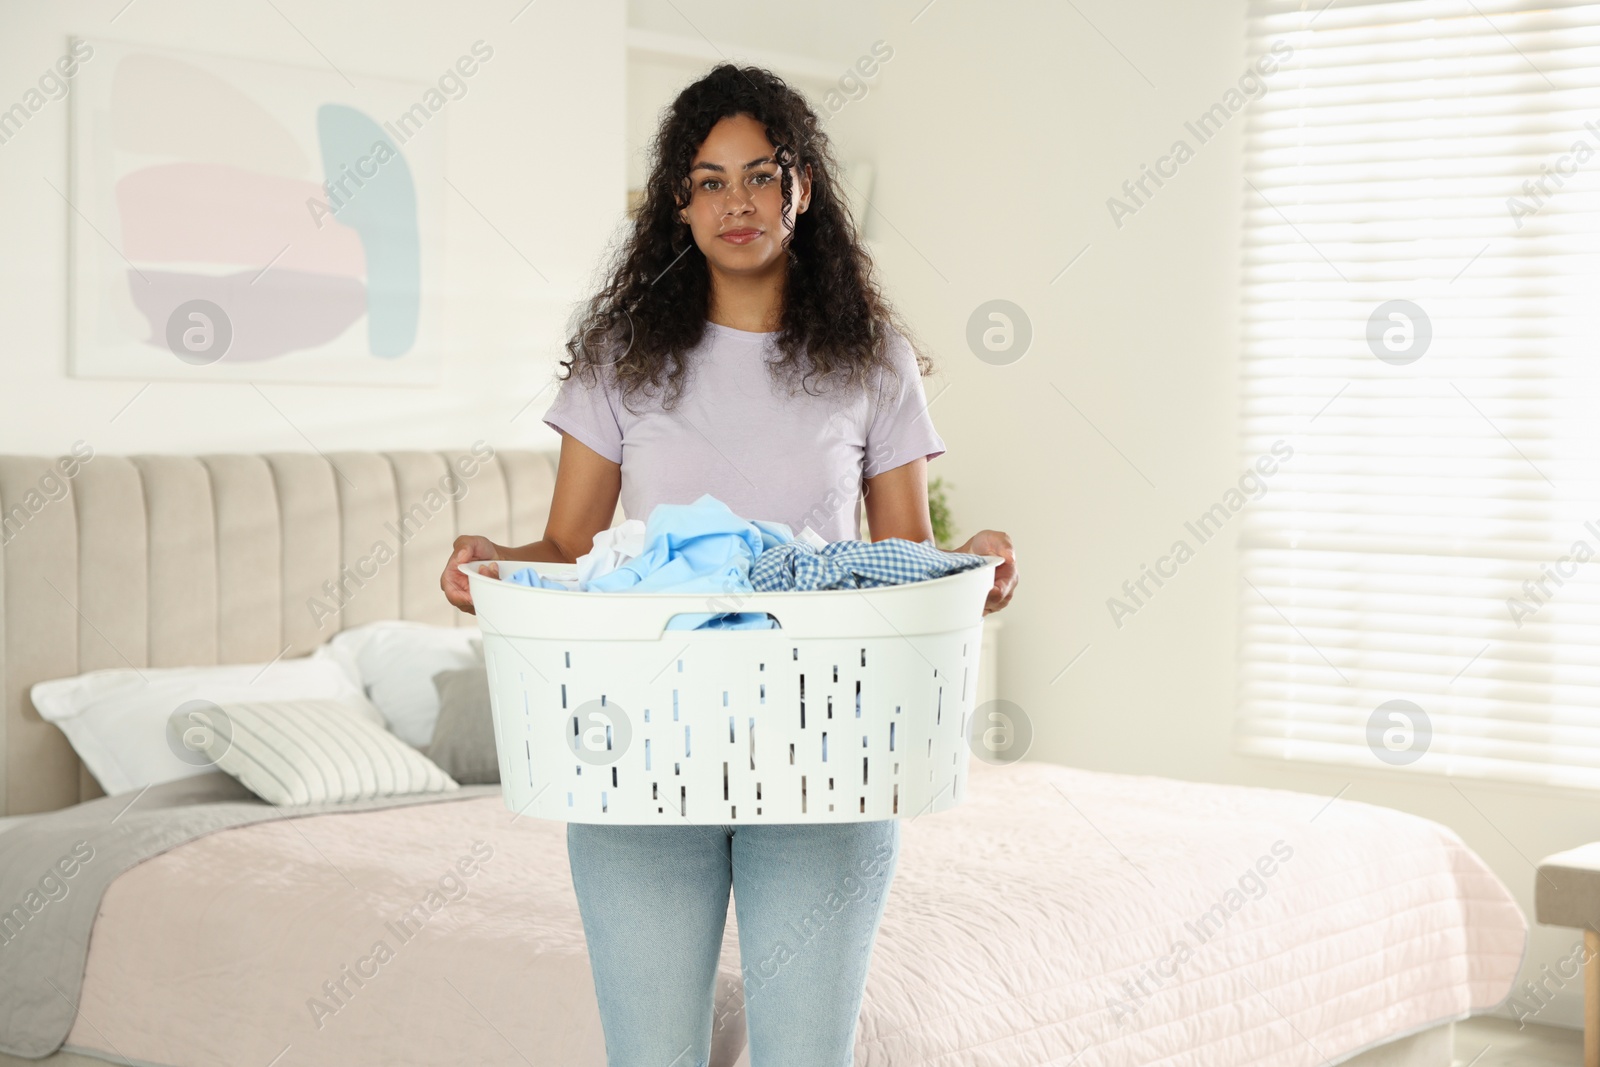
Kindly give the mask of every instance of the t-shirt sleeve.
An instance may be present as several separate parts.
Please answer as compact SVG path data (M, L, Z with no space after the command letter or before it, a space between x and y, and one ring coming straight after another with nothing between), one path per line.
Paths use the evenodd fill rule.
M881 374L872 416L866 435L864 475L870 478L924 456L930 460L944 453L946 446L936 430L927 409L928 402L913 349L901 334L894 333L889 345L889 355L898 374L894 377Z
M621 464L623 432L618 415L618 401L615 382L609 374L600 371L597 380L591 382L586 373L575 372L561 383L556 398L543 417L543 422L555 430L569 434L608 460Z

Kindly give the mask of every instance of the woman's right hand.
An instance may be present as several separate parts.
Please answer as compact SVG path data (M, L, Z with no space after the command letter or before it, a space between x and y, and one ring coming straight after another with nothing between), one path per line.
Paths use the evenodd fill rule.
M484 536L464 534L456 537L450 557L441 579L441 586L449 602L463 612L475 614L468 577L457 568L459 564L482 560L498 560L498 546ZM491 564L480 568L480 573L488 577L499 578L498 565Z

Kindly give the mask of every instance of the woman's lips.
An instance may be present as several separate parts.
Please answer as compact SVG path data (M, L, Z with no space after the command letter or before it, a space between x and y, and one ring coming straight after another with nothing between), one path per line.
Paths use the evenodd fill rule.
M742 245L747 244L761 235L761 230L745 229L726 232L718 236L731 244Z

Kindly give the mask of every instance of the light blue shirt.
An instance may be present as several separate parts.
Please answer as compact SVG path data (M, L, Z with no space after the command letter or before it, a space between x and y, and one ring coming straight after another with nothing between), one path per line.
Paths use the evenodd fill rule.
M587 592L660 592L734 595L753 592L749 567L763 550L794 541L788 525L767 521L747 521L734 514L726 504L707 493L688 505L658 504L647 519L643 550L636 556L588 583ZM773 620L764 612L681 613L668 622L667 629L774 629ZM507 580L532 586L562 589L568 588L527 568L511 574Z

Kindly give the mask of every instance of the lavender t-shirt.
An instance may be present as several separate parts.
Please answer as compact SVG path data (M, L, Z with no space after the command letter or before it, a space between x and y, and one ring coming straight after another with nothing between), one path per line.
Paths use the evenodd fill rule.
M624 407L614 376L602 367L598 385L581 373L564 380L543 421L621 466L621 503L626 517L645 519L657 503L686 504L709 492L742 518L783 522L797 535L807 524L829 541L856 538L860 527L862 480L925 456L931 460L946 451L926 409L927 402L911 346L898 332L891 332L888 350L899 380L876 372L865 387L811 382L812 395L770 372L766 362L779 358L771 333L754 333L707 322L702 340L685 358L688 376L674 411L661 410L659 392L636 391Z

